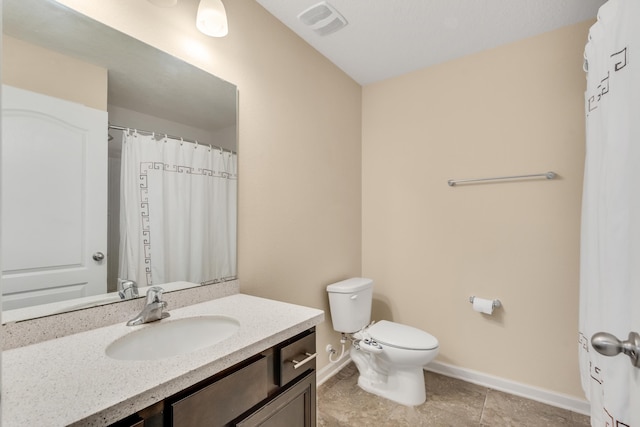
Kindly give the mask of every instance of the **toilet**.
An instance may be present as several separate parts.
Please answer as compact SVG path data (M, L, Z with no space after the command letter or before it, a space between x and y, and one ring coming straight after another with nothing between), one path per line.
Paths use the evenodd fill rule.
M358 384L363 390L407 406L415 406L424 403L426 398L423 367L434 359L438 352L439 344L436 338L425 331L409 326L385 320L370 323L373 285L373 280L365 278L351 278L327 286L333 329L344 334L350 335L353 343L350 355L359 372Z

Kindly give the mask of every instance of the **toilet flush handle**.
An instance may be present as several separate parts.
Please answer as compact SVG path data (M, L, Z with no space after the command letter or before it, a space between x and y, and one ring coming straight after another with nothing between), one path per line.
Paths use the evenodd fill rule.
M353 300L357 299L358 295L356 294L353 295L349 298L352 300Z

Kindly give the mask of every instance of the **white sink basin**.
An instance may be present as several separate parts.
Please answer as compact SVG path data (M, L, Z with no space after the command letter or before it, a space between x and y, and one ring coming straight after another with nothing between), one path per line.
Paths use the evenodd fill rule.
M213 316L202 316L171 320L167 319L148 324L112 342L106 349L106 355L114 359L125 360L154 360L183 354L211 346L231 336L238 330L240 323L235 319L230 317L217 315Z

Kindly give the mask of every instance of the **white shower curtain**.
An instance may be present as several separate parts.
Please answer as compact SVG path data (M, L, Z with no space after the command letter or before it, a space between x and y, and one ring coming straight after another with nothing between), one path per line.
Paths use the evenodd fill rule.
M236 222L237 156L227 151L165 137L160 139L134 131L123 132L121 181L120 248L119 277L135 280L140 286L178 281L209 283L236 277Z
M585 95L587 142L583 196L581 251L579 349L582 386L591 404L591 426L640 426L640 401L635 401L640 383L640 369L634 368L626 356L604 357L591 348L590 339L595 332L608 332L625 341L631 331L640 332L640 223L640 2L636 0L609 0L598 12L598 21L590 29L588 42L585 49L585 64L587 72L587 89Z

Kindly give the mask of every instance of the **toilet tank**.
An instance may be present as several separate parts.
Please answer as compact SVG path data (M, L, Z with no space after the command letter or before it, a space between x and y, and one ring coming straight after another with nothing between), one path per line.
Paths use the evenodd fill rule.
M370 323L371 313L373 280L364 278L352 278L326 286L329 298L331 316L334 330L339 332L350 333L357 332L365 326Z

